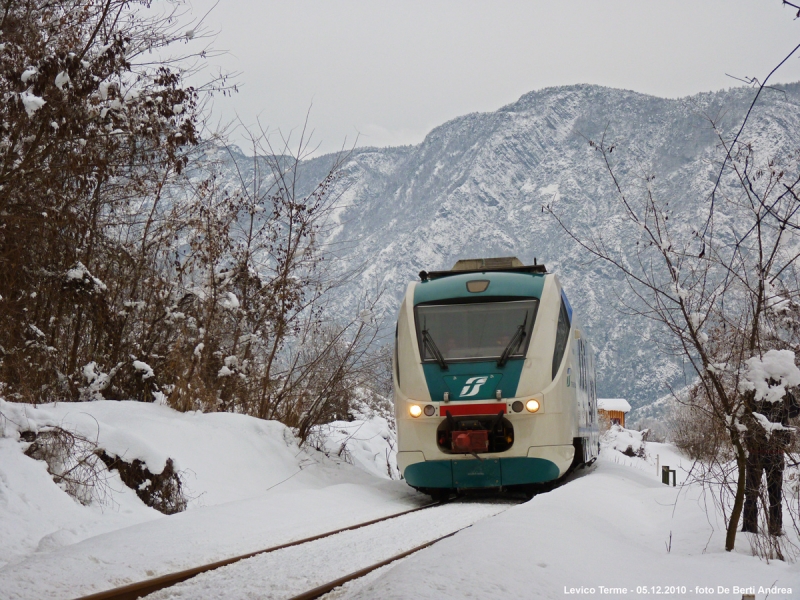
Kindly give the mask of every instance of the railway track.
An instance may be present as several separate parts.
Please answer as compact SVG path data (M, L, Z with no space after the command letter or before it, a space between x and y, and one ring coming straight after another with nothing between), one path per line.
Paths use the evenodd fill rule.
M149 600L224 598L267 598L301 600L317 598L343 585L449 537L480 520L506 510L517 502L455 501L450 503L435 503L300 540L83 597L77 600L133 600L145 597ZM361 567L352 572L353 566Z

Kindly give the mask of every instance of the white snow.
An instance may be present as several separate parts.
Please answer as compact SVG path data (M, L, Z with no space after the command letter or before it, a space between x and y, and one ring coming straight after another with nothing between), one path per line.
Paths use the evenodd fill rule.
M228 309L233 310L238 309L240 305L239 301L236 295L231 292L227 292L224 298L220 300L220 304L224 307Z
M27 83L33 77L38 74L38 69L32 66L25 69L21 75L20 79L23 83Z
M41 339L45 339L46 335L39 328L32 324L27 325L31 331L38 337Z
M575 598L690 598L706 596L739 600L751 585L758 600L768 597L759 587L791 588L791 592L769 593L769 599L797 597L800 586L800 571L795 564L775 560L767 562L752 556L748 534L738 533L736 550L729 553L723 550L725 531L721 517L714 512L711 500L696 485L681 486L692 463L666 444L647 444L648 459L631 458L605 447L595 468L581 472L565 485L490 519L485 519L447 539L386 568L380 576L361 584L355 582L344 594L331 594L331 598L399 600L411 599L474 598L566 599ZM655 455L659 455L660 463L676 470L678 487L663 485L656 470Z
M56 86L59 90L63 90L64 86L71 82L69 75L66 71L61 71L56 77L54 82Z
M785 427L782 423L778 422L773 422L769 420L766 416L762 414L757 412L752 412L753 416L759 423L761 427L771 435L774 431L787 430L794 430L790 427Z
M66 271L65 277L67 281L84 281L89 280L99 291L107 291L107 286L98 278L93 276L89 270L85 266L82 262L78 261L74 267Z
M314 434L319 435L322 441L320 449L330 454L334 455L378 477L401 478L396 463L396 436L385 419L375 415L369 419L362 419L350 422L346 421L338 421L317 427Z
M602 438L603 445L608 448L629 456L635 455L640 456L645 453L645 444L643 432L623 428L616 424L611 426L609 430L603 433Z
M29 117L33 116L35 112L39 110L46 102L44 99L33 94L30 90L18 94Z
M403 482L368 474L335 456L299 446L293 434L282 424L229 413L179 413L162 405L133 402L104 401L33 406L0 401L0 576L0 597L4 600L70 598L290 541L421 505L430 499L415 493ZM95 440L101 448L126 460L142 459L153 474L161 471L170 457L183 474L189 502L187 511L167 517L144 505L134 492L123 485L115 470L109 474L110 496L106 504L80 505L53 483L43 463L22 454L28 444L19 441L20 431L39 431L55 424Z
M621 411L626 413L630 411L631 407L627 400L620 398L598 398L597 403L598 409L602 409L608 411Z
M115 85L113 83L104 81L98 85L98 91L102 100L107 100L108 96L108 90Z
M800 385L800 371L795 363L795 354L790 350L770 350L764 354L763 358L753 357L745 361L746 369L739 387L742 392L755 390L755 397L756 401L765 400L772 402L777 402L782 400L786 394L786 389ZM770 380L777 382L770 386Z
M506 510L513 505L507 501L483 502L468 501L453 503L386 521L368 528L345 532L308 544L254 557L218 570L203 574L175 587L147 596L148 600L216 600L221 597L230 598L251 598L261 600L284 600L349 573L364 568Z
M108 387L111 382L110 374L99 371L96 361L92 361L83 366L82 373L88 385L85 391L87 399L99 400L103 400L102 392Z
M394 435L387 421L366 410L355 422L335 422L318 430L320 451L299 447L291 431L279 423L233 414L179 413L162 405L106 401L31 406L0 401L0 596L5 600L71 598L317 534L427 503L428 499L390 476ZM512 508L493 499L470 500L390 521L377 530L364 529L317 546L257 557L192 580L155 598L285 597L326 579L339 576L465 524L475 523L456 535L332 594L331 598L586 598L590 597L689 598L701 595L699 587L711 587L718 598L738 598L732 586L780 586L800 590L800 572L796 564L753 558L748 534L738 533L735 552L723 551L724 524L709 498L697 485L685 483L692 463L668 445L643 442L641 433L616 427L606 435L598 464L573 476L565 485ZM99 446L127 459L140 458L156 473L169 456L182 468L190 498L187 511L167 517L147 507L110 472L111 502L81 506L53 483L43 463L25 456L19 432L38 431L57 424L98 441ZM678 487L662 485L655 461L676 471ZM601 586L626 588L626 593L601 591ZM666 586L686 586L687 592L668 592ZM786 542L799 543L790 525ZM644 457L623 455L630 445ZM769 598L788 598L793 594L771 593Z
M142 379L146 379L154 377L154 371L150 365L142 361L136 360L132 361L132 365L137 372L141 374Z

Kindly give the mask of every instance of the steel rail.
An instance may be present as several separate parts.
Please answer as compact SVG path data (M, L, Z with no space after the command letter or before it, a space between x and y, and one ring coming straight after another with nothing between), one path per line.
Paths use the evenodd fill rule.
M328 532L314 536L222 560L192 568L96 593L78 598L75 600L134 600L185 581L199 574L217 569L255 556L272 552L329 537L342 532L354 530L422 510L442 505L443 501L430 504ZM435 540L428 545L440 540ZM425 546L420 546L416 551Z
M420 551L456 534L472 526L474 522L435 539L393 556L389 558L314 588L298 595L292 597L288 600L314 600L349 582L360 578L375 570Z
M308 591L290 598L290 600L314 600L342 585L351 581L362 577L377 569L422 550L471 526L469 525L450 533L384 560L380 562L364 568L327 583Z

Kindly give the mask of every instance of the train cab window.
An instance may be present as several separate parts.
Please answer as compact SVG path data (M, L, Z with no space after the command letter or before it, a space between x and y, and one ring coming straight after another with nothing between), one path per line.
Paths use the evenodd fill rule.
M552 379L555 379L557 373L563 359L568 339L570 328L570 322L567 308L562 297L560 312L557 327L557 332L552 367Z
M420 305L415 308L418 339L423 362L441 362L480 360L505 360L524 357L527 351L539 302L537 298L518 301L507 301L438 305Z

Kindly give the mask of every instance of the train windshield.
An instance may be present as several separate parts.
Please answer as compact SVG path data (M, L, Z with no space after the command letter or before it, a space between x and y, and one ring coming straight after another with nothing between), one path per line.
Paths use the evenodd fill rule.
M421 305L416 308L417 333L423 362L431 362L470 360L502 360L523 357L527 350L538 306L537 298L518 301L437 305Z

